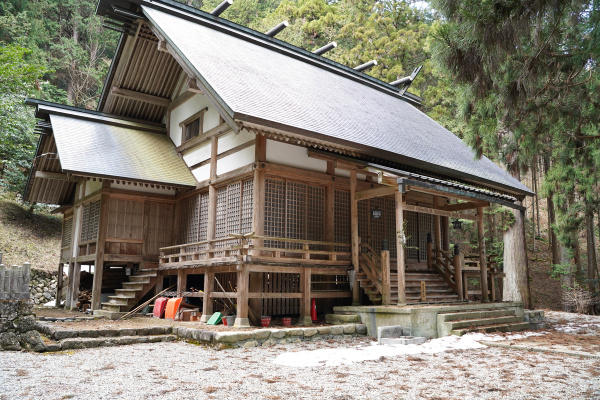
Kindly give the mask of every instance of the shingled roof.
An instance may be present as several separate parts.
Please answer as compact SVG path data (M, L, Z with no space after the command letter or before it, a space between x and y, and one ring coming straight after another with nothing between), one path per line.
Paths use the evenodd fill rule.
M301 50L294 54L289 45L283 46L274 39L265 39L258 33L200 12L186 12L155 2L150 3L143 1L142 9L152 26L170 45L204 85L210 95L215 97L226 112L237 121L254 123L352 147L367 155L414 166L450 177L519 195L533 193L528 188L486 157L477 160L474 152L462 140L412 105L384 82L373 84L373 78L361 79L342 68L336 68L331 61L318 63L319 57L308 57Z

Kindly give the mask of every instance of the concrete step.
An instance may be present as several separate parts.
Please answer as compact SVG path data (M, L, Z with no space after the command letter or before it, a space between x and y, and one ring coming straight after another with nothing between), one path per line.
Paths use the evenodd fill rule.
M115 289L115 293L116 295L130 298L135 298L137 293L141 290L129 289Z
M119 304L113 303L108 302L110 303L101 303L102 309L103 310L111 312L121 312L122 310L121 306L123 306Z
M118 319L122 316L126 314L125 312L117 311L113 311L101 309L102 310L94 310L93 313L94 316L102 316L109 319L113 320L117 320ZM107 303L102 303L105 304Z
M156 277L156 275L150 275L145 274L141 275L133 275L129 277L130 282L140 282L146 284L150 283L150 281L151 279Z
M132 299L127 297L119 296L109 296L108 299L109 299L108 303L112 304L116 304L120 305L127 306Z
M515 314L514 310L506 308L507 309L498 309L482 310L461 312L438 314L438 323L461 320L471 320L475 319L488 318L510 316L514 316Z
M472 328L468 328L453 330L449 334L460 336L470 332L484 332L488 333L493 332L509 332L527 330L530 326L528 322L519 322L517 323L513 323L493 325L484 326L480 326Z
M487 318L454 321L444 322L449 325L451 329L449 330L456 330L466 328L475 328L479 326L488 326L523 322L522 318L515 315L510 316L506 316Z
M142 291L144 287L145 284L142 282L123 282L122 285L123 289L139 291Z
M325 321L330 324L339 325L337 324L357 323L361 323L360 316L355 314L325 314Z

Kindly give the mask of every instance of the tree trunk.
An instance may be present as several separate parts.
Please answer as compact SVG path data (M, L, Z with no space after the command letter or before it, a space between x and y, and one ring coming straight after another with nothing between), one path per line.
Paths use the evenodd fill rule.
M586 213L586 228L587 250L587 276L589 291L594 294L595 290L595 286L594 281L597 269L596 253L596 249L594 228L594 212L592 208L588 206Z
M503 300L507 301L524 302L527 308L532 308L529 288L528 269L528 264L524 223L524 212L517 210L513 210L515 218L514 224L507 229L504 234L504 255L503 259L504 271L506 275L503 288Z
M559 246L559 261L566 269L565 273L561 275L561 285L563 293L567 291L572 289L573 285L572 276L572 263L566 246L561 243L560 242ZM563 311L571 312L571 307L563 301Z
M547 198L548 225L548 229L550 249L550 254L553 265L559 264L559 259L558 242L556 234L554 231L554 225L556 221L555 209L553 199L553 191L550 191ZM544 157L545 171L543 171L547 174L550 168L550 160L548 156Z

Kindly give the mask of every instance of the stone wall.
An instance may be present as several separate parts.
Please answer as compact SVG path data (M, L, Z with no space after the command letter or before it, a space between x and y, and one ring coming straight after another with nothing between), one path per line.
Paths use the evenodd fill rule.
M56 288L58 279L57 275L40 270L32 269L31 274L31 278L29 288L31 299L34 305L39 305L47 303L51 301L55 301L56 295Z
M17 351L24 349L32 351L44 351L46 347L42 338L37 330L37 324L33 310L33 303L30 299L29 287L31 270L31 266L27 263L20 267L16 266L6 267L0 263L0 350Z

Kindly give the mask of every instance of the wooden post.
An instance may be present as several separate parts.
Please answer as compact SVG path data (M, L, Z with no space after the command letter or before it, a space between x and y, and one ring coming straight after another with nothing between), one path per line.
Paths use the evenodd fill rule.
M177 292L182 292L186 290L187 286L187 272L183 269L178 269L177 272Z
M357 183L357 179L356 170L352 170L350 176L350 191L351 213L351 245L352 263L356 276L359 272L359 242L358 219L358 202L355 198ZM353 285L352 302L353 305L360 305L360 288L357 281Z
M398 305L406 305L405 280L405 260L404 251L405 241L403 207L403 194L398 190L395 194L396 222L397 259L398 279Z
M434 240L435 248L439 250L443 249L442 248L441 243L441 229L440 216L438 215L434 215ZM433 196L433 208L438 210L439 206L438 196Z
M464 256L460 252L457 245L454 250L453 264L454 266L454 276L456 289L455 290L456 294L459 296L459 300L464 300L463 291L462 266L464 260Z
M381 255L382 287L382 305L391 305L391 290L390 267L390 254L389 250L383 250L381 251Z
M58 268L58 272L56 288L56 293L55 306L59 308L62 295L62 290L64 283L63 273L64 271L64 263L60 262Z
M93 285L91 306L92 310L101 310L101 293L103 282L104 255L105 253L105 242L109 211L109 201L110 199L107 194L101 194L101 201L98 232L96 246L96 255L94 267Z
M154 292L155 294L156 295L163 291L164 289L163 280L163 276L160 271L157 271L157 274L155 288Z
M248 310L248 301L249 279L249 268L247 264L243 264L238 266L237 281L237 312L234 327L249 327Z
M484 216L483 207L477 207L478 218L477 222L478 228L478 233L479 253L481 276L482 302L488 302L489 300L488 286L487 267L487 259L485 246L484 225Z
M311 310L311 292L312 272L312 268L304 268L304 269L301 275L302 283L301 282L302 292L302 297L300 307L300 317L299 324L304 325L312 325Z
M73 273L70 277L71 281L70 280L71 292L70 305L69 310L73 310L78 308L77 305L79 294L79 289L81 269L82 264L78 262L74 263Z
M206 268L204 275L204 287L203 310L202 315L200 321L205 323L209 320L213 313L213 301L210 296L212 291L214 287L214 273L207 269Z
M432 242L428 241L426 246L427 256L427 267L429 270L433 269L434 253L434 246Z
M442 233L442 240L443 250L447 252L448 254L450 251L450 245L449 218L447 217L441 217Z

